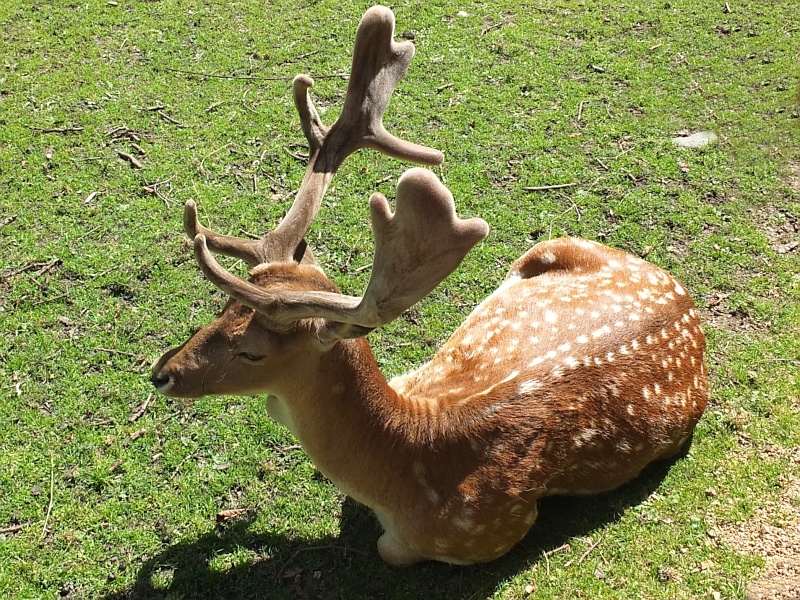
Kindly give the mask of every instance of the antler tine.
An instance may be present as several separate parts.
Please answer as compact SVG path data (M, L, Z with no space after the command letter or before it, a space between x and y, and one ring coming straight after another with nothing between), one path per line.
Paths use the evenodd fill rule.
M393 40L395 17L387 7L373 6L362 17L356 37L350 79L342 114L331 127L326 127L322 122L308 93L313 81L308 75L299 75L293 81L293 97L310 150L311 158L302 184L294 203L278 228L264 238L265 255L271 260L286 260L292 255L316 216L325 192L333 176L346 157L360 148L373 148L393 157L429 165L441 164L443 157L442 153L434 149L400 139L388 133L383 126L383 116L395 87L406 72L414 53L414 45L409 41L398 43Z
M370 200L371 216L376 248L371 278L363 298L325 292L290 292L272 293L227 273L207 250L205 238L201 236L195 239L195 252L204 274L214 284L235 299L277 322L289 323L299 319L315 317L328 319L329 323L320 334L320 341L329 342L348 337L358 337L396 318L408 308L423 298L457 267L471 248L488 235L488 225L480 218L461 220L456 216L452 193L429 171L415 167L401 177L397 187L397 211L393 215L383 194L374 193Z
M277 228L256 241L218 234L200 225L193 202L187 202L184 217L185 230L193 238L200 234L205 236L207 247L215 252L243 259L252 267L265 262L303 261L313 262L313 255L303 242L303 238L317 214L325 193L336 171L347 156L361 148L373 148L396 158L429 165L440 164L443 159L442 153L434 149L397 138L385 130L382 120L394 89L407 70L414 53L414 45L409 41L398 43L393 40L395 19L390 9L375 5L363 15L356 35L350 80L342 114L330 128L323 124L308 92L314 80L306 75L297 75L292 86L294 103L298 111L303 131L309 143L310 159L303 181L292 206Z
M373 6L364 15L356 35L350 79L342 114L331 129L354 130L361 129L360 136L355 137L353 150L364 147L373 148L393 157L425 165L439 165L443 160L443 154L437 150L402 140L388 133L383 126L382 120L395 88L407 71L415 52L415 46L411 41L394 42L395 19L391 10L382 6Z
M331 339L364 335L360 328L376 328L393 320L426 296L459 266L468 252L488 235L489 225L481 218L461 219L457 217L452 193L430 171L414 167L402 175L398 183L396 194L396 211L393 215L386 199L381 193L374 193L370 200L370 212L376 247L371 277L364 295L356 309L347 314L327 317L332 321L324 337ZM336 321L358 327L344 329Z
M203 235L206 239L208 246L218 253L243 259L251 268L263 262L263 256L261 250L261 241L245 239L219 234L202 226L198 221L196 203L192 200L187 200L184 209L184 230L190 238L194 239L199 235Z

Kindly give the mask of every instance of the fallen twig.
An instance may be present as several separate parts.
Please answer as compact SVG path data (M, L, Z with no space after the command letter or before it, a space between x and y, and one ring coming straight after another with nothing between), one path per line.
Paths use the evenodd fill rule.
M116 150L119 157L129 162L133 168L139 169L143 167L143 163L136 157L129 153L125 152L121 150Z
M190 453L180 461L181 462L177 465L169 479L170 481L175 478L178 474L182 466L189 460L194 457L194 453Z
M157 111L157 112L161 117L169 122L178 126L184 128L188 127L165 113L161 110Z
M52 302L59 300L68 296L68 292L65 292L56 296L45 298L32 303L31 304L33 307Z
M125 125L120 126L112 127L106 132L106 136L111 138L114 141L125 139L138 144L142 139L143 135L131 129Z
M577 117L577 121L580 122L582 118L583 109L584 107L589 101L582 100L579 104L579 108Z
M243 93L241 100L241 103L243 107L254 114L259 114L257 110L256 110L251 106L246 103L245 100L246 95L252 90L248 89Z
M117 354L131 357L135 358L137 355L129 352L101 347L97 347L96 350L110 354Z
M152 393L150 393L143 403L138 407L134 411L131 415L128 420L131 423L136 422L145 412L150 402L152 397Z
M46 534L50 516L52 511L54 500L53 501L54 493L54 460L52 452L51 455L50 489L48 508L46 514L41 536L40 541L45 539Z
M41 133L73 133L82 131L85 128L81 126L75 126L56 128L45 128L33 126L29 126L30 129Z
M543 556L547 558L561 552L568 550L572 546L568 543L565 543L560 546L556 548L546 552L542 552Z
M290 148L285 146L284 147L284 151L292 157L299 161L304 162L308 160L310 158L306 155L292 152Z
M294 78L286 76L277 76L273 77L265 76L241 76L200 72L166 67L159 67L165 70L199 77L224 79L235 80L258 81L290 81ZM311 76L314 79L327 79L338 78L349 79L349 74L340 73L342 74L316 75Z
M30 263L14 271L0 274L0 278L7 279L38 268L39 270L34 275L34 276L43 274L62 263L62 259L54 259L51 261Z
M436 92L441 92L446 89L454 87L454 83L447 83L436 88Z
M605 533L604 531L598 538L580 557L577 562L578 565L581 565L582 563L588 556L601 542L604 539ZM574 560L571 560L564 564L564 568L570 567Z
M281 66L297 62L304 59L319 53L321 50L314 50L294 57L277 64L276 66Z
M492 30L497 29L501 27L507 23L504 22L500 22L484 28L481 33L482 36Z
M581 184L578 182L572 182L570 183L559 184L540 186L534 186L524 187L523 190L528 191L543 191L550 190L567 188L576 186Z
M170 206L169 199L160 191L159 186L166 184L170 184L172 180L177 176L175 174L169 178L165 180L155 182L151 184L147 184L142 188L145 192L153 194L161 198L165 205ZM171 184L169 187L171 191Z
M261 239L262 235L254 234L248 231L243 228L239 228L239 233L251 239L252 239L256 240Z
M0 534L16 533L17 532L23 529L24 525L22 524L17 524L19 525L7 526L9 527L0 528Z
M199 164L199 170L205 174L211 173L205 168L204 164L207 159L212 156L227 149L231 148L234 144L230 142L223 146L210 152L202 158Z
M325 546L318 546L301 548L294 552L290 558L279 569L275 578L275 583L279 580L288 566L294 561L294 559L302 553L307 551L328 550L341 550L345 552L352 552L363 555L367 555L368 553L360 550L343 546L327 545Z
M720 304L733 294L731 293L717 293L708 303L708 308L714 307Z

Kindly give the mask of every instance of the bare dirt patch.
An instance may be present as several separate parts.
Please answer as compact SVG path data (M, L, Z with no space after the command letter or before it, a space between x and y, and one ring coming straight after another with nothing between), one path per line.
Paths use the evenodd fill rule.
M765 566L757 579L750 583L747 590L748 600L800 600L800 479L795 475L800 467L800 449L787 450L774 447L766 450L764 458L789 458L791 467L781 481L782 490L777 500L767 502L748 521L721 529L720 538L739 553L765 558Z
M789 185L796 193L800 194L800 160L790 161L788 172L787 181Z
M765 234L770 243L771 248L778 254L800 253L800 216L794 213L782 203L774 202L749 210L753 220ZM791 161L788 166L785 177L785 182L796 194L800 194L800 161Z
M767 237L773 250L779 254L794 253L800 251L800 217L791 213L788 209L772 205L768 205L752 211L752 216L755 223L759 224ZM800 186L800 174L795 185Z

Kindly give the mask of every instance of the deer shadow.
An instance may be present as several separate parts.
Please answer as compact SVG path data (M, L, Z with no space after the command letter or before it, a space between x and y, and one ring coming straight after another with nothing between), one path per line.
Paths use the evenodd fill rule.
M127 589L104 596L102 600L213 599L312 599L422 597L430 598L469 599L490 596L501 582L544 559L545 553L566 544L573 537L586 535L620 518L627 509L640 503L658 487L673 463L682 457L651 465L634 481L616 490L595 496L547 498L540 500L538 519L529 533L510 553L491 563L462 567L430 562L403 569L389 567L378 556L374 545L382 530L370 510L347 498L343 504L340 534L313 540L297 540L281 534L249 532L251 521L241 520L189 541L171 545L142 565L133 584ZM223 571L211 568L210 562L213 557L234 552L238 547L253 550L265 558L234 565Z

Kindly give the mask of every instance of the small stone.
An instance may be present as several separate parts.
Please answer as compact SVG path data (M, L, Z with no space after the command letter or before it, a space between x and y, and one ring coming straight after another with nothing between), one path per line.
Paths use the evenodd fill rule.
M597 566L594 571L594 574L595 578L599 579L603 579L605 577L605 573L603 569L599 566Z
M672 138L672 142L679 147L690 148L701 148L709 145L717 141L718 137L714 132L706 131L701 131L688 136L685 136Z
M468 13L462 10L457 13L457 15L458 17L463 18L467 17L470 15Z

